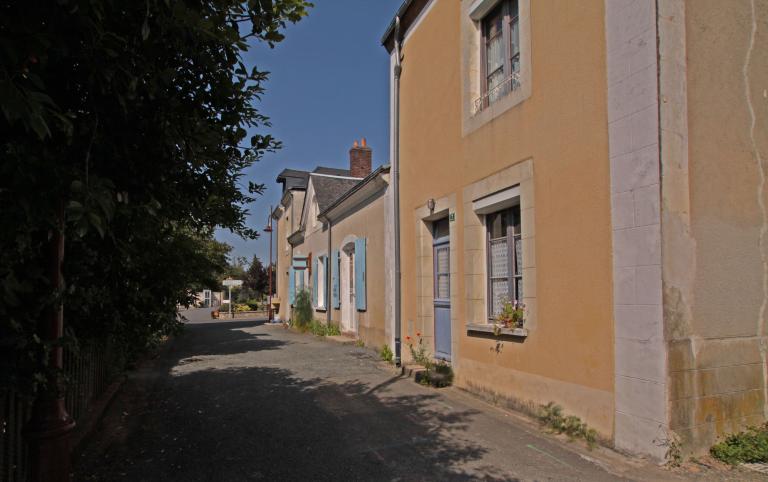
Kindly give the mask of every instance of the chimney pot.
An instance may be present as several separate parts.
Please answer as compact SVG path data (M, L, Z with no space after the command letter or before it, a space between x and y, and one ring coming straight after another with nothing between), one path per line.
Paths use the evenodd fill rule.
M362 147L366 147L367 143L366 144L366 139L364 136L361 140L361 143Z

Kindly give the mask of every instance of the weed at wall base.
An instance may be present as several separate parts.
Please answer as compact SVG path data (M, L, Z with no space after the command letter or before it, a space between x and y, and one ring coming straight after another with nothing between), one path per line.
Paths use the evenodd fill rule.
M728 436L721 442L715 445L710 449L710 453L717 459L730 465L737 465L741 463L764 463L768 462L768 423L758 427L750 427L746 430L742 432Z
M579 417L571 415L565 415L561 407L553 402L549 402L548 404L540 408L539 415L539 419L542 424L547 427L553 432L559 434L565 434L571 441L578 438L585 440L590 449L596 445L598 435L595 429L589 428L587 424L581 421Z
M380 358L384 361L389 362L387 363L392 363L394 358L394 354L389 346L390 345L384 344L379 351Z

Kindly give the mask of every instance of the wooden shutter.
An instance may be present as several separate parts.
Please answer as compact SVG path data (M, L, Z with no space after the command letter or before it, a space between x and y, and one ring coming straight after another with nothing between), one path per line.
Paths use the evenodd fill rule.
M367 310L366 289L366 238L359 238L355 240L355 291L356 309L362 311Z
M295 270L292 266L289 271L289 305L293 305L295 300L295 293L296 289L295 282Z
M318 307L318 285L317 260L315 257L312 261L312 302L314 307Z

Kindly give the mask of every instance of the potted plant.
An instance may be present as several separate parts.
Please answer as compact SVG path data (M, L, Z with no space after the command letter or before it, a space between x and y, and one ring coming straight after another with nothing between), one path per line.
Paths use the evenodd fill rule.
M517 328L522 328L524 324L525 314L525 305L517 300L511 301L506 297L502 302L503 304L501 312L496 316L495 321L500 327L512 329Z

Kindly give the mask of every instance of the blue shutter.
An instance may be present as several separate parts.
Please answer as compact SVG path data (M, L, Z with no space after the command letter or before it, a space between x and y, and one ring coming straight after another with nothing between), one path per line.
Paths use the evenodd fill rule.
M319 281L324 287L324 296L323 305L325 309L328 309L328 285L327 281L329 273L328 270L328 256L324 256L321 258L323 266L323 279Z
M333 250L331 262L332 282L332 298L333 308L338 309L340 308L340 294L339 271L339 260L340 258L338 250Z
M316 307L318 306L318 272L317 274L318 263L317 258L313 258L312 269L312 274L313 278L312 283L312 292L313 306Z
M356 309L362 311L366 310L367 305L366 300L366 238L359 238L355 240L355 264L354 268L355 274L355 291Z
M293 305L295 298L295 271L293 267L291 267L289 273L289 305Z

